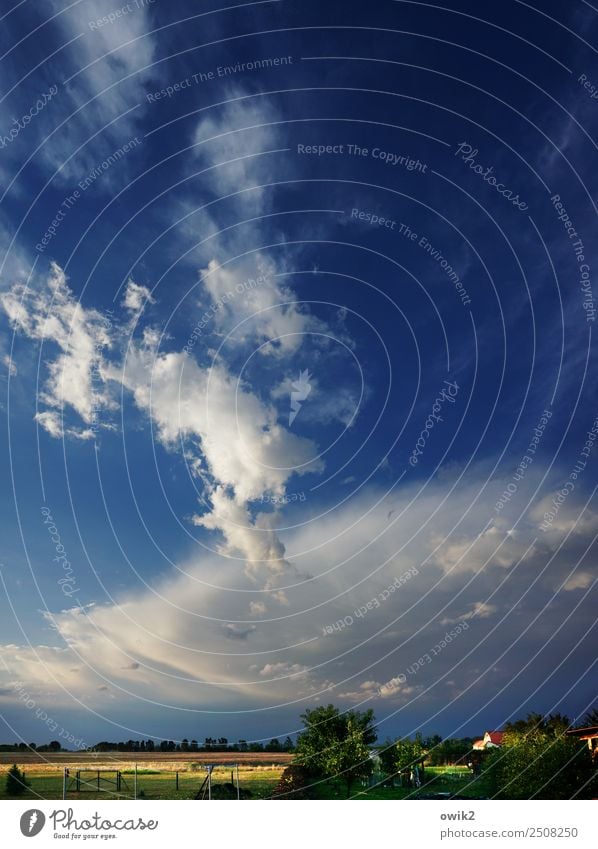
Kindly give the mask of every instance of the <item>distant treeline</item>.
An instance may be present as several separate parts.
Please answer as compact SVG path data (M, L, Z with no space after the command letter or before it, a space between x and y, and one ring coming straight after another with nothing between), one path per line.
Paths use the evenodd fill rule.
M232 743L225 737L215 738L207 737L201 744L195 739L184 739L179 742L168 740L157 741L153 740L101 741L88 748L77 750L84 752L107 752L111 751L126 752L177 752L265 752L278 753L295 751L295 745L289 736L282 742L276 737L265 743L242 740ZM465 760L472 748L473 738L448 739L444 740L437 734L419 741L427 752L428 762L433 765L458 763ZM42 745L19 743L0 745L0 751L23 751L52 752L69 751L63 748L58 740Z
M206 737L201 745L197 740L185 738L179 742L168 740L156 741L151 739L145 740L132 740L116 742L103 741L80 751L97 752L117 751L124 752L227 752L294 752L294 743L289 736L282 743L278 738L274 738L265 744L259 742L240 740L234 743L229 743L228 739L223 737L217 738ZM51 741L50 743L38 746L34 743L24 743L0 744L0 752L33 750L39 752L56 752L63 751L60 741Z
M470 737L442 739L438 734L425 738L419 738L422 747L426 752L427 763L433 766L457 764L466 762L473 747L474 738ZM483 734L478 735L481 738ZM418 734L415 739L418 740Z

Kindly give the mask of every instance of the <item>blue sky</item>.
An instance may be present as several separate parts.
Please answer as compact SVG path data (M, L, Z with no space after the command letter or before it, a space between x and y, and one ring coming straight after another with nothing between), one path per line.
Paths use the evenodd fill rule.
M374 708L382 736L426 732L452 736L479 733L533 710L581 716L595 700L596 395L594 373L597 58L595 13L589 4L508 2L484 11L468 0L363 3L263 2L234 5L81 1L70 5L22 3L4 13L0 130L0 278L2 450L0 693L2 738L44 741L52 736L35 709L81 740L223 736L259 739L296 732L302 711L319 703Z

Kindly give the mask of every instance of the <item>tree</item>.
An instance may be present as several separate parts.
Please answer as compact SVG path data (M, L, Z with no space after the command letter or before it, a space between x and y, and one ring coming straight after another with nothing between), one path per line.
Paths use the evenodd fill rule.
M374 718L372 709L363 712L349 711L342 714L333 704L306 711L301 717L306 730L299 734L296 749L296 761L313 774L327 778L342 777L346 782L348 796L355 779L371 774L373 766L369 746L375 742L377 735L373 726Z
M9 796L18 796L23 794L29 785L24 774L15 763L8 772L6 779L6 794Z
M581 727L598 726L598 708L593 708L586 714L581 722Z
M350 794L352 784L358 778L370 775L373 769L373 764L370 754L370 750L364 739L364 732L359 723L354 717L349 716L347 720L345 737L332 746L328 758L328 770L335 775L343 775L347 785L347 795Z
M282 751L282 748L280 742L277 738L272 738L270 742L265 745L264 750L268 752L278 752Z
M282 747L284 752L290 752L294 751L294 744L290 736L287 736L284 742Z
M389 777L395 776L397 772L395 764L396 756L396 742L387 739L384 743L382 748L378 752L381 766L384 773Z
M529 713L525 720L518 720L514 722L510 722L505 725L504 731L507 736L512 735L519 735L532 736L537 732L552 737L556 737L562 735L570 726L570 721L568 717L560 714L551 714L545 718L542 714L534 713Z
M487 772L494 795L509 799L555 799L590 798L597 792L596 775L589 750L584 742L564 734L570 722L559 714L545 718L532 713L524 720L507 724L501 748L493 751L488 761Z
M409 738L399 739L393 744L386 743L384 751L380 753L381 761L383 768L387 775L392 776L403 773L409 773L414 766L420 763L425 754L425 750L421 736L419 733L413 741Z
M453 764L462 760L471 751L473 743L472 738L449 738L435 745L428 752L427 760L432 766Z

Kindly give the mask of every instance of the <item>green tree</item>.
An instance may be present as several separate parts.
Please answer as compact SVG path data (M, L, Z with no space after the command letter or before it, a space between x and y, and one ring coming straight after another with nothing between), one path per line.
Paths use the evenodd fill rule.
M596 774L590 753L584 742L564 734L570 722L559 714L545 718L533 713L527 719L507 724L501 748L492 752L487 765L487 774L494 794L500 798L517 799L556 799L589 798L596 793Z
M6 794L9 796L18 796L23 794L29 785L24 774L15 763L7 773L6 782Z
M398 739L393 745L386 744L384 749L380 754L382 765L385 772L388 776L392 776L410 771L412 767L419 763L426 752L421 735L418 734L414 740L408 738Z
M504 728L505 733L509 738L509 735L532 735L537 732L545 735L549 737L554 737L562 735L570 726L570 721L568 717L560 714L551 714L545 717L541 714L535 713L529 713L525 719L507 723Z
M472 738L449 738L439 743L428 751L428 761L432 766L453 764L461 760L471 751L473 742Z
M382 770L387 776L392 777L397 774L396 763L396 741L388 740L387 738L382 747L378 750L378 754Z
M296 749L296 761L313 774L327 778L342 777L347 785L347 796L356 779L371 774L373 766L369 747L375 742L377 735L373 725L374 715L372 710L340 712L338 708L330 705L306 711L301 717L306 730L299 734Z

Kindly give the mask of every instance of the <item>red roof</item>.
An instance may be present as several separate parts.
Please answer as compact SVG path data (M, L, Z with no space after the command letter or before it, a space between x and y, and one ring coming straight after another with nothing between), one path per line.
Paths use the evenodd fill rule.
M501 745L503 738L503 732L499 731L487 731L485 737L487 736L489 741L490 742L495 745Z

